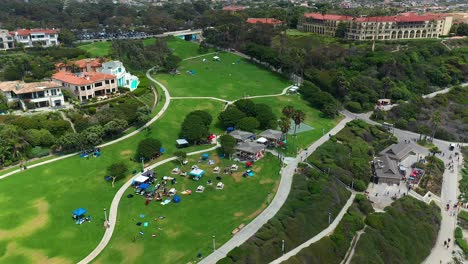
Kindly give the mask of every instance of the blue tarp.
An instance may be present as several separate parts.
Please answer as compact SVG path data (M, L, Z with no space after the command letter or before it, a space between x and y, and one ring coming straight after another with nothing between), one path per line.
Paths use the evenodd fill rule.
M80 216L84 215L87 211L85 211L87 210L83 208L79 208L73 211L73 215Z
M226 131L227 130L229 132L231 132L235 130L235 128L233 127L227 127Z
M201 155L202 159L204 159L204 160L209 158L209 154L207 153Z
M177 195L176 194L173 198L173 202L175 203L179 203L181 200L179 196Z
M140 185L139 184L138 188L145 189L149 187L151 185L147 183L144 183Z
M165 151L165 148L160 148L160 153L165 153L166 149Z

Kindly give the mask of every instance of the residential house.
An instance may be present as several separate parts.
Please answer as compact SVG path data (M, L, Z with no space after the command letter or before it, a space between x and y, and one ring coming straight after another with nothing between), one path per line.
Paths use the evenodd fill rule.
M23 44L27 47L33 47L37 46L46 47L54 46L59 44L58 37L59 31L54 29L18 29L18 30L10 32L14 37L17 42Z
M59 84L55 82L49 81L29 83L25 83L21 81L10 81L6 82L0 82L0 90L4 95L8 103L19 103L19 104L23 110L47 107L58 107L64 105L64 98L61 90L63 87Z
M0 29L0 50L5 50L14 48L14 44L15 40L14 41L14 36L11 34L6 30Z
M55 64L55 68L57 72L98 72L102 65L101 59L97 58L87 58L85 59L78 60L72 61L70 61L66 63L61 62Z
M124 67L122 62L118 61L110 61L102 64L102 68L99 71L106 74L111 74L116 76L117 82L117 86L129 88L131 90L133 90L137 88L139 84L139 79L135 76L126 71L125 67Z
M242 142L235 146L236 153L236 157L240 159L242 161L255 161L261 159L264 155L265 149L265 145L256 143L257 142Z
M232 13L233 13L245 10L246 8L245 6L231 5L227 5L229 6L225 6L221 9L224 11L228 11Z
M61 72L57 72L52 76L53 80L60 83L66 89L72 92L82 103L92 98L97 97L104 96L118 91L116 76L114 75L97 72L87 72L77 73Z
M399 184L403 176L399 170L398 166L396 161L391 159L388 155L382 155L384 156L377 157L373 159L374 174L378 181L378 183L385 183L390 185L395 184Z

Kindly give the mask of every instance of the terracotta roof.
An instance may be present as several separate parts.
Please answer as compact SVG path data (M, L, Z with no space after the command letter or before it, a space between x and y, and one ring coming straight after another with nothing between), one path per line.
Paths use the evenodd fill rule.
M15 34L22 36L27 36L31 34L32 33L37 33L52 34L56 34L60 31L59 30L51 29L18 29L18 30L10 32L10 33Z
M351 20L359 22L420 22L432 20L439 20L445 18L445 15L439 14L432 14L418 15L414 13L405 13L395 16L385 16L367 17L363 17L355 18L351 16L338 15L332 14L325 14L323 15L319 13L305 13L304 17L316 19L321 20L326 20L347 21L351 21Z
M86 68L86 64L89 63L91 67L102 67L102 64L100 59L98 58L85 58L87 59L83 59L74 61L70 61L66 64L68 65L72 65L73 64L80 68ZM55 64L56 67L62 67L66 66L65 63L61 62Z
M241 11L246 9L246 7L242 6L231 5L227 6L224 6L223 9L225 11Z
M29 83L25 83L21 81L10 81L8 82L1 82L0 85L0 90L4 91L5 92L12 91L16 94L22 94L34 92L42 91L45 89L51 88L62 87L61 85L55 82L50 81L38 82Z
M76 85L86 85L95 83L101 81L106 80L113 79L117 78L114 75L101 73L99 72L88 72L76 74L67 72L58 72L51 76L53 78L62 82L71 84Z
M265 24L278 25L283 23L283 21L273 18L248 18L247 21L247 23L253 24L260 23Z

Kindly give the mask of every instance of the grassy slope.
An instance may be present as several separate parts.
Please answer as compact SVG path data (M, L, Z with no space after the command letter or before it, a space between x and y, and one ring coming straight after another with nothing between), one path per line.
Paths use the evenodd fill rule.
M182 62L179 68L181 75L158 74L157 78L169 88L172 96L210 96L230 100L239 99L246 95L256 95L275 94L279 93L291 83L276 74L262 69L258 66L252 64L236 55L228 53L221 53L218 55L221 59L220 63L212 61L211 56L207 55L207 62L203 63L203 58L199 58ZM192 75L186 73L189 70L194 70L196 74Z
M120 216L115 235L111 243L97 260L98 263L135 263L136 261L151 262L157 259L161 263L186 263L195 259L199 251L206 257L212 250L212 235L216 235L216 240L218 247L229 239L231 231L242 223L246 224L266 206L268 192L274 192L279 181L279 165L274 156L270 155L259 162L253 168L257 171L255 177L243 178L239 175L245 170L240 169L236 176L222 175L225 186L224 190L215 190L214 186L207 186L207 190L203 193L194 193L190 196L181 195L182 202L178 204L171 204L163 206L153 201L149 206L144 206L144 199L139 196L132 199L123 198L119 212ZM177 175L178 183L174 186L180 191L187 189L195 190L197 186L201 184L206 186L206 179L212 179L215 185L217 181L211 170L216 166L224 167L233 163L222 159L221 162L211 166L205 165L201 168L207 168L207 173L201 181L194 181ZM161 166L155 170L160 175L170 175L171 169L180 164L176 162ZM149 227L139 227L134 223L149 221ZM185 166L185 170L189 170L189 166L197 162L198 156L191 159L189 165ZM154 221L158 216L165 216L165 220ZM132 237L137 236L136 242L132 244ZM139 218L141 213L145 214L145 219ZM143 231L145 235L139 235L138 231ZM129 190L125 193L133 193L133 190ZM211 156L218 160L217 156ZM150 236L156 234L156 238Z
M403 197L385 209L386 213L376 213L367 217L367 222L369 226L358 242L355 251L355 255L350 263L421 263L429 254L436 240L438 231L440 226L440 208L433 204L427 205L411 197Z

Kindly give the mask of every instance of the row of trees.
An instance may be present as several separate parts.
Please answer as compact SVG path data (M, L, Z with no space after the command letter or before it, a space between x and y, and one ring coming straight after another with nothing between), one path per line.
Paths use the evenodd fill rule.
M277 122L277 118L274 114L270 106L263 104L256 104L252 101L248 99L242 99L235 102L234 105L231 105L217 117L223 127L227 128L230 127L235 127L238 129L252 132L256 129L261 129L276 128L278 124Z
M116 40L112 42L111 57L120 60L129 67L137 70L146 69L156 66L164 70L169 71L176 68L181 61L179 57L173 55L171 49L167 46L167 42L163 39L157 38L153 44L145 45L143 41L139 40Z

